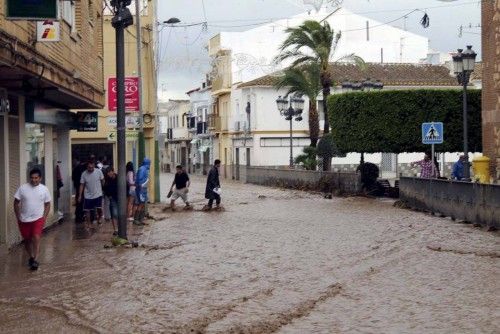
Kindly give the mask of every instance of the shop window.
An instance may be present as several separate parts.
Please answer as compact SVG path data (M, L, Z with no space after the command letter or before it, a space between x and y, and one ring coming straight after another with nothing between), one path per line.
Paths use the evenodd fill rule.
M37 168L41 170L43 179L42 183L45 183L45 135L44 126L38 124L26 123L25 128L25 146L27 166L26 175L28 180L29 173L33 168Z

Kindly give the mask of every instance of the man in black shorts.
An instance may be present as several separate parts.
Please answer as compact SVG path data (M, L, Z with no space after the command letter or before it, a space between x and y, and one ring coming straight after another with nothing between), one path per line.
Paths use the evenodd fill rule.
M175 211L175 201L180 197L184 201L185 205L185 209L190 209L191 207L188 199L188 195L190 183L189 175L184 171L183 166L179 165L176 168L176 172L175 177L170 189L172 193L171 202L171 209ZM173 189L175 185L175 190Z

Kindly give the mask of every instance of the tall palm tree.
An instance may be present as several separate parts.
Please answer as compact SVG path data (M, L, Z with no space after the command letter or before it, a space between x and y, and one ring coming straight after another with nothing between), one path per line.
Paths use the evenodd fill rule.
M291 67L285 70L283 75L277 78L274 86L278 89L285 87L288 88L286 96L290 94L297 93L302 94L307 96L309 100L308 122L309 128L309 134L311 142L310 146L316 147L319 137L320 128L319 125L319 117L317 109L317 97L321 91L320 78L320 68L315 62L298 67Z
M330 60L336 49L341 36L341 32L335 33L327 21L320 22L312 20L308 20L298 27L292 28L287 28L285 31L288 35L284 42L280 46L280 54L274 59L278 62L293 59L292 67L305 64L316 63L320 66L320 78L323 95L323 110L325 114L324 129L324 134L329 133L330 127L327 112L327 99L330 94L330 88L333 84L330 71ZM336 62L353 62L359 65L365 64L360 57L350 54L337 59Z

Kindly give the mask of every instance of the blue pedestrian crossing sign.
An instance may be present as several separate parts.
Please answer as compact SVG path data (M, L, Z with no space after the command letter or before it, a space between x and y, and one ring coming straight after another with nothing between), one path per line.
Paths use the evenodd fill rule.
M430 123L422 123L422 143L425 144L442 144L444 140L443 133L444 135L444 130L443 123L441 122L432 122Z

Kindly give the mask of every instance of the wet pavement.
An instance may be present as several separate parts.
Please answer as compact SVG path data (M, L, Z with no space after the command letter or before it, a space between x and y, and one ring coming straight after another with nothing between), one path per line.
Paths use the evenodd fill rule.
M204 190L204 179L194 177L191 195L196 211L162 212L163 205L150 207L151 214L157 219L144 228L130 228L130 238L139 241L139 248L105 248L110 242L111 227L107 223L89 237L76 230L73 223L65 223L44 235L40 271L31 273L25 264L27 259L19 246L0 261L0 333L317 333L498 333L500 326L500 245L498 232L489 232L445 219L392 207L391 201L352 197L324 199L319 195L222 181L224 212L201 212ZM163 183L168 188L172 181L172 175L162 175Z

